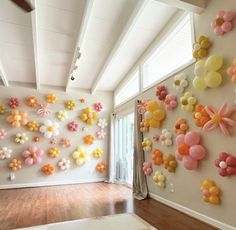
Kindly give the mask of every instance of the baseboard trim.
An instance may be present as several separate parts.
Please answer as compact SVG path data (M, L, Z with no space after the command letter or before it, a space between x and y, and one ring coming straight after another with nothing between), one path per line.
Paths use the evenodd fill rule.
M227 224L224 223L200 213L188 208L174 202L170 201L155 194L151 193L149 193L149 194L151 198L169 206L182 212L200 220L211 225L220 229L229 230L235 230L236 228Z
M103 182L108 179L106 178L93 178L89 179L82 179L78 180L64 181L46 182L30 183L16 184L12 184L0 185L0 190L3 189L23 188L32 187L39 187L48 186L65 185L75 184L88 183Z

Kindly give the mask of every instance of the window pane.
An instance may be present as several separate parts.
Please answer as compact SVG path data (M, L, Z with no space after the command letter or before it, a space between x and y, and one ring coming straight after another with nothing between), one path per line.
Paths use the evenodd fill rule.
M155 51L149 59L144 63L143 68L143 84L144 88L152 84L161 78L165 76L174 71L188 62L192 59L192 33L191 18L189 14L185 16L175 28L175 29L171 31L160 45Z
M139 92L139 72L137 71L125 85L115 96L115 105L116 105L120 104L133 96Z

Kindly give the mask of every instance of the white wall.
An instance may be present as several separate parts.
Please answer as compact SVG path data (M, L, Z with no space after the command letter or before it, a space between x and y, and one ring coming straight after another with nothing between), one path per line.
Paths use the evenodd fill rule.
M106 118L108 122L112 104L112 94L108 92L99 92L93 95L86 91L77 90L73 90L67 94L61 91L43 90L39 92L32 89L20 87L13 87L5 88L0 85L0 104L7 104L8 97L20 97L21 103L20 110L24 110L28 112L28 121L33 120L42 121L45 119L36 115L36 111L25 105L24 99L29 96L35 96L40 99L41 102L45 102L44 97L46 93L53 93L57 95L58 99L57 103L51 106L52 114L47 118L56 121L60 124L60 133L57 139L58 141L63 137L71 138L72 144L70 148L63 149L60 145L56 145L61 150L60 155L56 158L48 157L47 150L54 145L49 144L49 140L45 138L38 132L37 133L29 132L26 127L14 129L6 122L6 117L9 112L5 115L0 117L0 127L7 129L8 134L6 139L0 141L0 147L6 146L14 151L11 159L15 158L22 160L21 154L24 149L33 144L42 148L45 152L42 163L38 165L28 166L23 164L22 169L16 172L16 178L13 182L8 180L8 176L11 171L9 170L8 165L10 159L6 160L0 160L0 188L26 186L47 185L71 183L78 183L100 181L107 177L106 173L99 174L95 170L96 164L101 161L107 162L108 154L109 127L104 128L108 136L103 140L99 140L95 139L94 145L85 145L82 140L84 135L89 134L95 134L100 128L96 125L87 125L78 118L83 108L89 106L93 107L94 102L101 102L104 109L98 114L102 118ZM71 157L71 153L80 145L84 145L89 154L96 148L99 147L103 148L104 153L103 157L99 160L94 159L91 155L91 161L83 166L76 166ZM55 166L63 156L72 161L71 169L67 171L59 171L56 166L56 172L50 176L45 176L41 171L42 165L49 163ZM64 102L69 99L75 100L78 106L72 111L68 111L69 118L66 121L62 122L57 119L55 115L59 110L64 110ZM14 141L14 135L18 132L26 132L29 138L29 141L22 145L16 144ZM80 125L79 132L69 132L66 126L68 122L73 120L76 120ZM32 142L32 136L39 135L42 137L40 142L36 143ZM78 100L85 97L86 103L82 104ZM85 132L80 131L82 127L87 127L89 131Z

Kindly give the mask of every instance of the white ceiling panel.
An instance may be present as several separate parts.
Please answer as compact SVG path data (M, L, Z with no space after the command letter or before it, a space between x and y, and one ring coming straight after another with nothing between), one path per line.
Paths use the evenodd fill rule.
M71 53L67 54L69 53L56 52L44 51L45 52L40 52L40 62L44 62L48 64L49 65L68 65L70 64L69 61L71 57L72 54Z

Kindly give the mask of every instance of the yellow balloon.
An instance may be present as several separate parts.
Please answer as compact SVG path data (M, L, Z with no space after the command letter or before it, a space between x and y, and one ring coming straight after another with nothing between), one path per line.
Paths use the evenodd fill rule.
M200 61L196 62L194 70L194 74L197 76L203 76L204 75L206 70L205 67L205 60L198 60Z
M218 187L214 186L212 186L209 190L210 194L216 196L218 196L220 193L220 191Z
M206 59L205 66L208 71L216 71L220 69L222 67L223 63L223 58L221 56L215 55L210 56L207 60Z
M205 82L204 77L200 77L198 76L194 78L193 83L194 88L202 90L206 89L207 86Z
M215 88L219 86L222 82L222 77L220 73L216 72L209 72L205 77L205 82L207 86L211 88Z
M218 196L210 196L209 198L209 202L212 204L219 204L220 202L220 200Z

